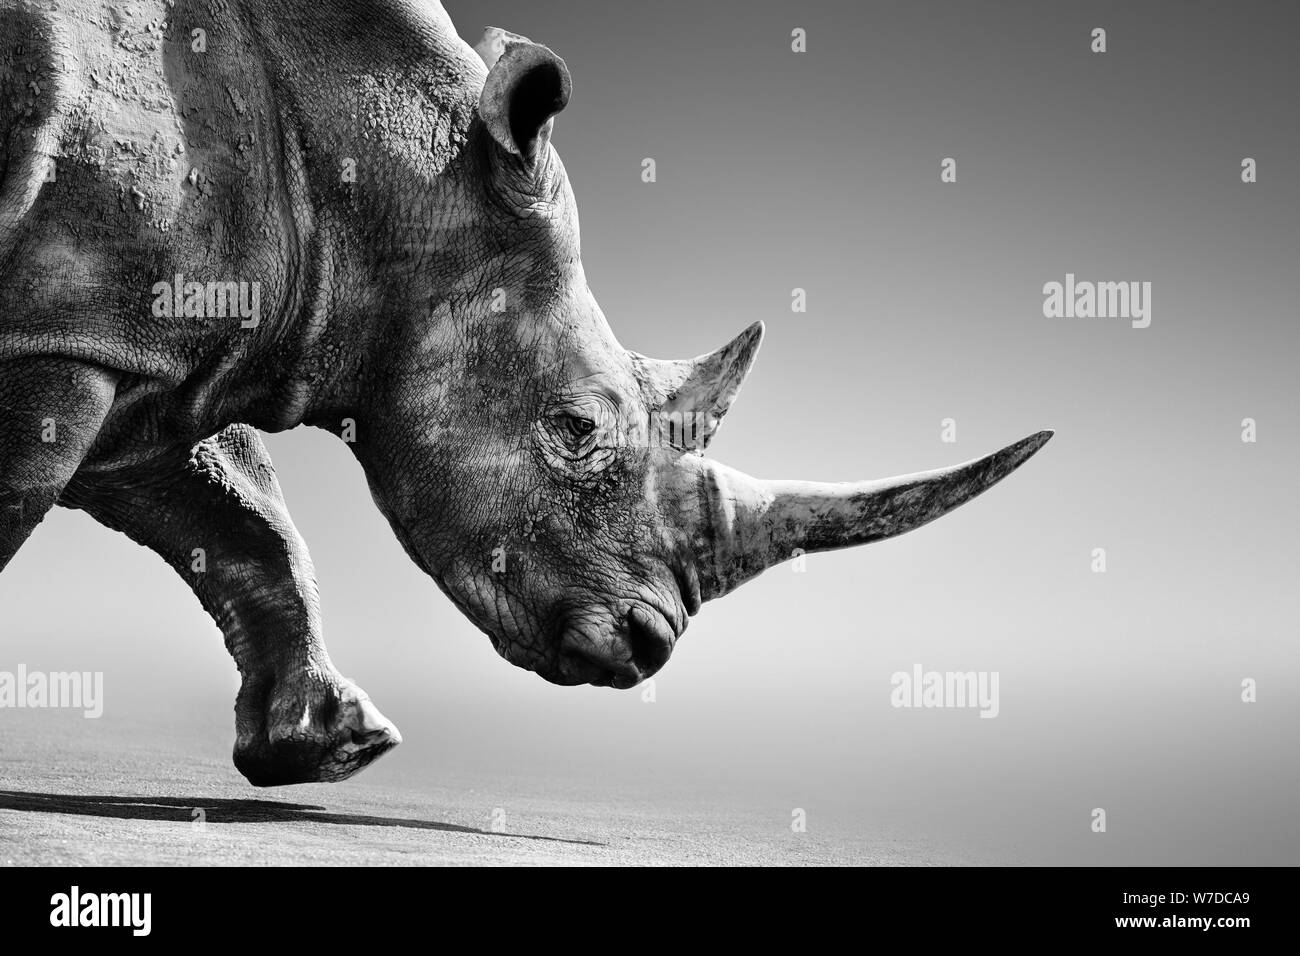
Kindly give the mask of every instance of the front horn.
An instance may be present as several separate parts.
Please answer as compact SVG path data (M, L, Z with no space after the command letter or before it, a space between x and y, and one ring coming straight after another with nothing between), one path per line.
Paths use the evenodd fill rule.
M706 459L682 459L681 463L693 471L694 494L685 496L684 507L698 509L693 522L695 552L699 560L702 599L707 600L722 596L768 568L793 557L797 551L808 553L844 548L890 538L929 523L987 490L1025 462L1051 438L1054 432L1046 429L982 458L951 467L874 481L835 483L756 479Z

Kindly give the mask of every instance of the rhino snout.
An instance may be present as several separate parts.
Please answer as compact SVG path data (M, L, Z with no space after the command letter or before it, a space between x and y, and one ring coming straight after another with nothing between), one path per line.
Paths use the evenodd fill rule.
M600 628L593 628L589 622L570 625L561 635L555 675L543 674L547 679L564 684L589 684L624 689L629 688L652 676L662 668L671 655L678 633L663 613L641 604L631 604L617 621Z

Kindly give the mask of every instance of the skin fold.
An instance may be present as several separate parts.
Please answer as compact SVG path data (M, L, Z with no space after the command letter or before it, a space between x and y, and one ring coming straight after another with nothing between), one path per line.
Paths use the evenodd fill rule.
M362 464L375 500L408 553L510 661L556 683L630 687L660 669L699 606L797 553L851 546L910 531L982 492L1030 457L1051 435L1043 431L981 460L941 471L855 484L757 481L702 456L735 398L763 337L757 323L717 351L684 361L653 360L620 347L589 288L581 265L576 204L550 134L573 89L566 65L546 47L491 27L471 49L436 3L407 0L267 0L32 3L0 0L0 571L53 504L80 509L156 552L184 578L219 625L243 681L236 705L235 765L256 785L345 779L401 741L397 729L331 663L323 641L314 572L258 435L308 424L338 433Z

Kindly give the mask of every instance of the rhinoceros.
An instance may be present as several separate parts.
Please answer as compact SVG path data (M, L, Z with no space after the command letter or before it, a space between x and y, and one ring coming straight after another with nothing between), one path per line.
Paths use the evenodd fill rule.
M699 607L792 556L877 541L923 525L988 489L1035 453L1052 434L1043 430L982 459L940 470L857 484L756 480L704 457L756 356L764 328L757 322L724 347L689 360L657 360L620 347L588 286L580 260L576 201L551 139L554 119L571 98L570 70L548 47L493 27L471 48L431 0L132 0L2 1L0 25L0 570L53 505L79 509L157 553L183 577L219 626L239 672L234 765L256 786L346 779L400 742L400 735L361 689L336 670L323 643L315 573L258 434L311 424L340 434L361 464L376 502L407 552L506 659L554 683L630 687L659 671Z

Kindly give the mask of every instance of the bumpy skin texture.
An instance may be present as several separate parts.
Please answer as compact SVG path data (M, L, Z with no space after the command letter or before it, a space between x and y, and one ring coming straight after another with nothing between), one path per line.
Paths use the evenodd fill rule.
M236 765L256 785L343 779L401 741L396 730L330 662L322 640L314 572L254 429L277 431L306 423L340 433L361 462L377 502L409 554L511 661L555 682L629 687L660 669L698 606L802 550L827 550L902 533L968 500L1014 469L1047 439L1042 434L975 464L879 484L849 486L761 483L702 458L759 348L760 325L713 353L683 362L648 359L620 347L589 290L580 262L576 205L549 133L572 88L566 66L547 48L493 29L474 50L460 40L440 6L425 0L156 0L0 1L0 570L54 502L81 509L160 554L185 578L222 629L243 681L236 707ZM258 317L158 314L158 282L246 282L260 289Z

